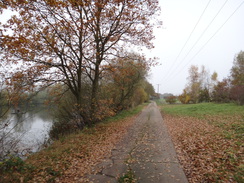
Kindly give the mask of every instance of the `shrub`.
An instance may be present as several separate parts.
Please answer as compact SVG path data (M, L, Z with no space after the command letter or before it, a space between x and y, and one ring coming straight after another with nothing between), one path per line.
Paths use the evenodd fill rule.
M177 99L177 97L175 96L169 96L166 98L166 102L170 104L172 104L176 103Z
M230 90L230 98L236 102L236 103L240 105L244 105L244 85L235 85L237 86L233 86Z
M33 167L25 163L26 162L19 157L15 157L13 156L8 159L3 160L5 161L0 162L0 172L3 173L8 173L17 172L21 173L27 170L27 169L32 171Z
M229 80L225 79L221 82L218 82L216 86L214 87L213 96L213 101L223 103L230 102L230 93Z
M209 92L207 88L200 90L199 95L198 101L201 102L210 102L210 96Z
M182 104L189 104L191 100L190 94L187 93L185 89L184 88L183 94L179 95L178 99L179 99Z

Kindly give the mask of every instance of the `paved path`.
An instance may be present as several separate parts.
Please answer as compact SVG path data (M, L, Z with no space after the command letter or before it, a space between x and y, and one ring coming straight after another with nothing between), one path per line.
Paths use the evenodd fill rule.
M173 144L168 133L159 110L155 102L153 102L146 107L138 117L134 125L129 129L128 133L121 142L117 145L116 149L113 149L111 157L107 159L99 165L102 170L94 175L89 175L90 182L99 183L114 183L118 182L118 178L129 172L133 172L137 182L142 183L186 183L188 182L184 173L178 162Z

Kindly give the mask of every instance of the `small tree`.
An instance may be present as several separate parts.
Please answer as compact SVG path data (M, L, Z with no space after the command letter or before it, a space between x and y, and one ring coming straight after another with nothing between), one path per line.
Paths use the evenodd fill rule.
M216 86L214 87L213 96L213 101L218 102L222 102L220 103L226 102L230 102L230 81L228 79L224 79L222 82L218 82Z
M155 96L155 92L154 88L152 84L145 80L144 83L144 89L147 94L147 100L151 99L149 98Z
M232 87L231 88L230 95L231 99L232 99L238 103L242 105L244 104L244 52L242 51L240 51L238 55L235 57L232 68L231 69L231 83Z
M182 104L189 104L191 99L190 95L191 94L187 93L186 89L184 89L182 94L181 95L180 94L178 98Z
M199 102L210 102L210 97L209 90L206 88L205 88L199 91L199 99L198 97Z
M231 69L231 84L234 85L244 85L244 51L240 51L236 57L235 57L232 68Z
M105 80L108 84L110 88L110 94L112 97L116 110L121 110L127 108L133 104L134 102L132 99L136 91L144 95L140 95L145 99L142 100L146 100L146 96L143 96L146 94L144 90L143 83L148 72L150 64L150 62L146 60L143 56L134 53L132 54L126 54L122 57L117 59L114 59L113 63L108 66L107 71L106 78Z
M148 96L143 87L144 86L139 86L135 91L132 98L133 105L136 106L141 104L147 101L148 97Z
M199 95L200 85L201 87L200 79L200 75L198 71L200 69L196 66L192 65L189 70L189 75L188 79L189 81L187 88L188 86L189 93L191 97L191 101L194 103L197 103Z
M235 87L235 85L231 87L230 92L230 98L235 101L240 105L244 105L244 85L236 85Z
M169 96L166 98L166 102L170 104L172 104L176 103L177 99L177 97L175 96Z

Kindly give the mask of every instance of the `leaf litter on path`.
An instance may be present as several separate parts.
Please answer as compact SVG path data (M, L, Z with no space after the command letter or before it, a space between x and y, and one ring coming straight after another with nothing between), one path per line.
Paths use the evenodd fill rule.
M90 174L99 171L96 165L100 163L105 158L110 156L112 150L125 134L130 126L134 123L136 116L132 117L129 117L115 122L111 122L98 124L91 129L87 129L80 133L73 135L69 138L63 140L56 143L49 152L39 152L46 154L40 156L37 152L37 157L41 157L36 164L38 165L42 164L42 168L38 168L35 172L34 178L29 181L32 182L48 182L52 181L61 183L74 182L88 182L84 177L86 174ZM49 172L45 170L49 168L54 172L60 172L60 176L54 176ZM30 158L29 162L35 163L36 160L32 160Z

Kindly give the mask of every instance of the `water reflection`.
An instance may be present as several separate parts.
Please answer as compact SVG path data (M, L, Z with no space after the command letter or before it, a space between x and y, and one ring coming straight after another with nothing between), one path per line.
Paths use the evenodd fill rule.
M1 122L3 123L9 122L8 123L8 127L4 129L4 133L9 133L11 136L10 138L18 139L19 143L16 147L19 152L21 152L24 150L28 149L28 151L35 152L39 150L39 149L43 144L43 143L49 139L49 132L52 125L52 118L50 113L49 110L41 108L37 108L39 109L32 109L31 111L23 112L15 112L11 111L8 115L8 118Z

